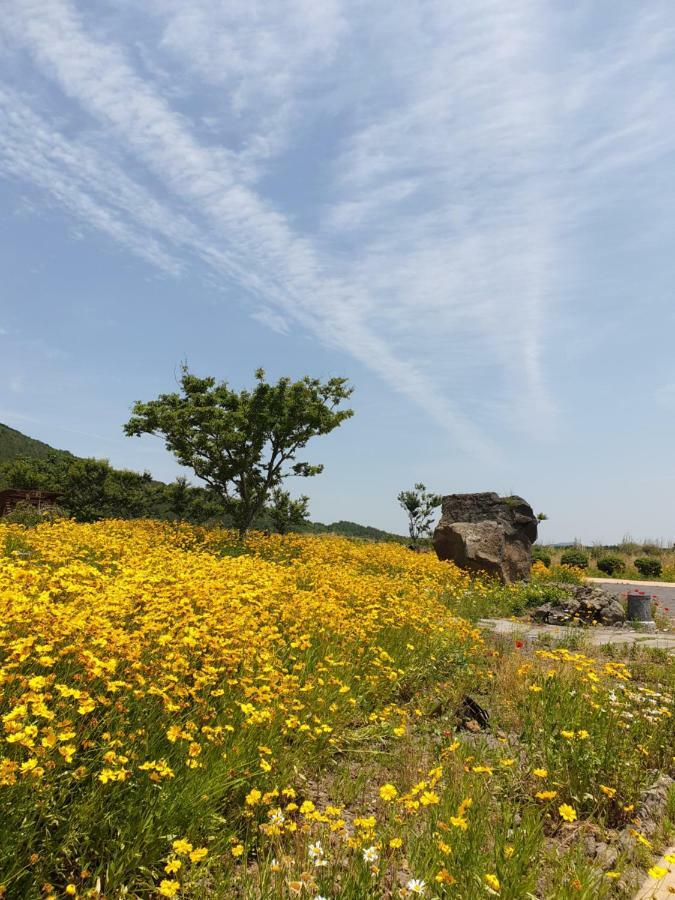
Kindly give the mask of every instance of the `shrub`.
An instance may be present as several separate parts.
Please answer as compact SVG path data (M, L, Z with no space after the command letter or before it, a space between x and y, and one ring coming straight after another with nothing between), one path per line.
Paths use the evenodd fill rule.
M32 504L29 501L23 500L18 502L11 512L2 517L2 524L10 524L23 525L27 527L33 527L43 521L42 513Z
M587 568L589 564L589 556L584 552L577 549L571 549L564 552L561 556L561 564L581 568Z
M533 561L539 561L544 564L545 568L549 568L551 564L551 556L549 552L545 549L541 547L534 546L532 549L532 557Z
M600 571L609 575L622 572L625 570L625 562L620 556L614 555L607 555L597 560L597 567Z
M660 577L662 572L662 564L660 560L653 557L642 557L634 560L634 566L643 577Z
M662 549L660 546L654 543L644 543L641 549L643 553L647 556L660 556Z

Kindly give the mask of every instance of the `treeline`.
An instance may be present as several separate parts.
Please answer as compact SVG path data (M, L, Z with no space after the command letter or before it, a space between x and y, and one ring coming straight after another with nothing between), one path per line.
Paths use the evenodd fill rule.
M192 524L234 526L218 495L208 489L191 485L183 476L168 484L153 479L150 473L116 469L105 460L80 458L61 451L52 451L40 458L23 457L0 462L0 489L42 490L58 492L57 511L82 522L91 522L106 518L150 518L168 521L184 521ZM407 541L404 537L375 528L348 521L341 521L330 524L303 521L289 524L286 530L320 534L331 533L373 541ZM257 530L278 531L279 527L271 510L265 508L253 524Z
M105 518L153 518L165 520L182 520L197 524L223 523L225 519L223 505L215 494L203 488L190 485L185 478L179 477L171 485L157 481L147 472L142 474L128 470L115 469L105 460L81 458L58 452L53 452L42 458L19 458L0 463L0 488L54 491L59 494L56 504L59 510L81 522L90 522Z

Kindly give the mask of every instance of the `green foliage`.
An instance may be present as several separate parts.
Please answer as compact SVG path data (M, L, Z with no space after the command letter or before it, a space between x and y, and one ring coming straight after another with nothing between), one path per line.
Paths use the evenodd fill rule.
M245 534L264 507L270 493L289 475L307 477L319 474L324 467L295 461L297 453L304 448L312 437L329 433L353 414L352 410L336 408L353 393L344 378L331 378L325 383L307 377L295 382L283 377L275 384L266 383L263 369L256 372L256 384L252 390L234 391L226 382L216 383L214 378L199 378L183 366L180 379L181 393L164 394L146 403L138 401L134 404L131 417L124 429L127 435L155 434L163 436L167 448L187 467L221 496L224 507L241 534Z
M94 521L104 518L130 518L145 517L162 519L183 518L197 524L223 518L223 505L207 490L185 485L166 485L153 480L149 474L114 469L105 460L85 459L53 452L46 457L16 459L0 464L0 488L56 491L60 494L58 503L63 513L81 521ZM177 507L182 509L181 515L174 514Z
M316 534L332 533L356 539L383 542L407 543L408 539L404 536L385 531L371 526L366 526L350 521L341 520L333 523L327 524L319 522L308 523L299 530Z
M647 556L660 556L662 551L662 547L655 543L650 543L648 542L643 544L641 549L643 554Z
M26 527L33 527L44 520L43 515L39 509L28 501L20 501L11 511L0 519L1 524L15 524L22 525Z
M427 492L425 485L417 482L412 490L400 492L397 497L399 504L407 513L410 539L413 546L417 546L420 538L430 533L435 511L441 504L442 500L441 496Z
M589 564L589 558L587 554L581 550L577 549L571 549L564 552L561 556L561 564L581 568L587 568Z
M635 559L634 566L643 577L650 578L660 577L662 572L662 564L660 560L654 557L643 557Z
M545 548L535 545L532 549L532 560L541 562L548 568L550 567L552 558L550 553Z
M623 572L626 567L624 559L617 555L606 555L597 560L597 568L602 572L611 576L612 575Z
M307 522L309 497L303 495L294 501L288 492L276 487L271 496L272 502L268 507L268 513L277 532L281 534L285 534L290 531L296 531Z
M67 451L55 450L45 443L29 437L6 425L0 423L0 463L18 458L45 458L55 454L65 456L72 456Z

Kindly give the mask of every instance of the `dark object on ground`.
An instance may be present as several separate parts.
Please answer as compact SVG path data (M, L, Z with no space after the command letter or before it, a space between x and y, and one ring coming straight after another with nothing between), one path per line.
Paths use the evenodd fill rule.
M481 729L485 729L489 727L489 712L482 707L474 699L467 695L462 700L457 714L462 725L471 729L470 723L474 722Z
M660 560L654 557L642 557L644 558L639 558L634 561L635 568L646 578L651 577L660 577L662 572L662 564Z
M596 623L609 626L622 624L626 617L624 608L620 601L596 587L589 585L568 585L569 594L554 601L545 603L532 612L532 618L536 621L549 624L567 625L572 624L589 624Z
M645 627L652 628L656 628L652 613L652 598L643 592L636 592L628 593L627 602L627 616L629 620L640 624Z
M504 583L529 578L531 564L531 546L536 539L538 521L529 504L520 496L500 497L494 492L481 493L448 495L443 497L441 518L434 532L433 542L438 558L455 562L458 566L471 572L481 572L496 576Z

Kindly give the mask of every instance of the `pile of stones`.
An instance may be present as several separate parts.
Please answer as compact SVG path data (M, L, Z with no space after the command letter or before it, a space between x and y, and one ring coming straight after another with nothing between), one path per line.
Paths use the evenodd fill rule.
M618 626L623 624L626 618L626 612L621 602L601 589L591 585L565 585L569 595L546 603L533 610L532 617L537 622L560 625L597 624L608 626Z

